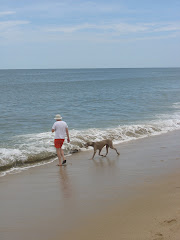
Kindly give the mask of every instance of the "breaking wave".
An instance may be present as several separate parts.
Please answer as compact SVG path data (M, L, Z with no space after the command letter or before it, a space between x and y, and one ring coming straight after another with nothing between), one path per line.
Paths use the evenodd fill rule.
M66 155L74 153L80 151L85 151L85 144L89 141L98 141L109 138L113 140L114 144L122 143L123 142L160 134L175 130L180 128L180 114L176 114L170 117L172 118L167 120L167 118L170 116L162 115L157 116L159 120L149 122L142 124L127 125L119 126L115 128L102 129L92 128L94 129L74 130L70 130L71 141L69 144L66 142L64 143L63 148ZM30 134L13 137L11 140L11 147L0 148L0 176L4 175L8 172L19 169L25 169L39 165L45 164L56 159L56 153L55 149L53 145L53 134L49 132L37 134ZM176 107L180 105L179 103L173 105Z

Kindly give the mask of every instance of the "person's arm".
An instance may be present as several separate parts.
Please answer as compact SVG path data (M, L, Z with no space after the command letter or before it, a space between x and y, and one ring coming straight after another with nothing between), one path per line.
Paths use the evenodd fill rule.
M68 128L66 128L66 132L68 144L70 141L70 140Z
M55 132L55 122L52 127L52 131L51 129L52 133Z

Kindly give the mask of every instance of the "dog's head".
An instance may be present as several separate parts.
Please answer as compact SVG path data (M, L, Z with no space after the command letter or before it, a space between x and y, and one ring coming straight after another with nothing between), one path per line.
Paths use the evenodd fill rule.
M94 142L87 142L85 145L86 148L90 146L94 146Z

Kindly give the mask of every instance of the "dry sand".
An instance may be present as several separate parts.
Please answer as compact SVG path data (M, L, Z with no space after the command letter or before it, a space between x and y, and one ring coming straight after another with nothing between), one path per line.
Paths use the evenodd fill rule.
M14 175L10 175L0 178L0 240L27 240L31 239L36 240L68 240L94 239L133 240L163 240L180 240L180 150L179 145L180 131L175 131L170 133L129 142L121 144L116 146L121 155L117 156L115 152L111 149L107 158L96 156L94 161L89 159L92 155L92 151L77 153L68 158L68 166L60 168L56 166L56 162L43 166L30 169Z

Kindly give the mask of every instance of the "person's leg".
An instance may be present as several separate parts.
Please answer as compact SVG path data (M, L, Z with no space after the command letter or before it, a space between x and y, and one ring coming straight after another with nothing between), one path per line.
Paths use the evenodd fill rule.
M56 148L56 150L59 162L59 165L62 165L61 160L61 154L60 150L62 150L60 148Z
M64 161L65 160L64 153L64 152L62 148L60 148L60 153L63 160Z

